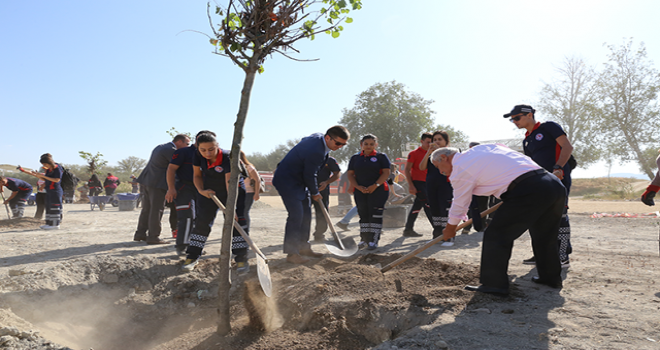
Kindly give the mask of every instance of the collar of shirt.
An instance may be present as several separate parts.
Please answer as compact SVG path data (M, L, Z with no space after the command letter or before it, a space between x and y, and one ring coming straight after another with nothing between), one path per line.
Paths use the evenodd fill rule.
M325 139L325 135L324 137L323 135L322 140L325 150L325 155L328 155L331 150L328 146L326 141ZM334 143L334 140L333 141Z
M370 154L366 155L364 153L364 151L361 151L359 155L361 156L375 156L377 155L377 151L375 150L373 150Z
M223 153L221 149L218 149L218 154L214 163L210 164L209 163L208 159L207 161L207 165L209 169L219 165L222 164L223 157Z
M541 123L539 122L537 122L534 126L532 130L532 132L535 130L540 127ZM525 134L525 137L529 136L532 133L529 131L528 130Z

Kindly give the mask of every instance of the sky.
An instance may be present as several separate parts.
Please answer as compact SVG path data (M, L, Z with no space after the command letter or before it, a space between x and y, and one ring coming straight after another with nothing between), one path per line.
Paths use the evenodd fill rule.
M436 122L462 131L475 141L523 137L523 133L501 116L518 103L537 103L542 85L557 76L556 70L566 57L578 57L599 68L607 59L608 49L604 44L620 45L632 37L636 47L644 41L649 59L660 63L660 32L656 26L660 1L470 0L455 1L419 0L408 3L390 0L363 0L363 9L349 14L354 19L336 40L325 34L296 44L298 59L320 59L312 62L295 62L277 54L265 61L265 72L255 79L242 148L248 154L256 152L266 153L288 140L323 131L340 121L343 109L353 108L357 95L377 83L396 80L432 103ZM100 152L111 166L130 155L148 159L154 147L171 139L167 132L170 128L192 133L205 129L216 131L221 147L230 148L245 73L224 57L214 54L207 37L192 31L210 33L205 0L84 2L80 1L30 1L4 0L0 2L0 120L0 164L17 164L37 168L40 154L50 152L58 163L83 164L78 151ZM602 163L586 169L576 168L573 177L607 176L608 168ZM610 172L640 173L636 164L615 164Z

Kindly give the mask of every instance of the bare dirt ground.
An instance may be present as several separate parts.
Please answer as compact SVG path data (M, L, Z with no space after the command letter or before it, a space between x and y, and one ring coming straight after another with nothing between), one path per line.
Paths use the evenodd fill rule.
M505 299L463 291L464 285L477 283L482 233L459 234L454 247L432 247L408 262L384 274L378 269L431 238L431 226L420 216L415 228L424 238L402 238L402 228L385 229L379 250L343 259L328 254L300 267L285 263L281 248L286 213L278 197L264 197L252 212L252 237L269 258L275 295L265 299L256 279L256 266L245 276L234 276L232 288L232 333L225 338L215 335L219 241L222 219L216 221L203 261L193 273L180 273L181 260L175 255L173 246L150 246L131 241L140 211L121 211L110 206L104 211L90 210L89 204L66 204L61 231L39 231L40 222L29 219L0 221L0 348L21 349L278 349L660 349L660 259L658 255L658 218L589 218L591 213L647 213L657 211L638 202L570 201L573 252L561 291L533 284L534 266L520 264L532 252L528 234L516 241L509 269L513 293ZM358 237L356 219L344 235ZM322 243L313 249L327 253ZM33 215L35 207L28 207L27 216ZM169 227L165 213L162 225Z

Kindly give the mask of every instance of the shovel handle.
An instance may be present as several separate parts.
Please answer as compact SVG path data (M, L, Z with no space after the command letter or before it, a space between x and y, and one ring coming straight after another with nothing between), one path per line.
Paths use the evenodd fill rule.
M424 245L405 255L382 268L381 272L386 272L404 262L408 260L437 243L443 240L443 236L439 236ZM481 213L480 216L483 217L493 212L502 205L503 201L497 204ZM456 232L472 224L472 218L457 226Z
M231 218L233 225L248 244L255 253L259 255L264 261L268 261L264 254L261 251L254 243L249 236L239 224L234 219L234 215L231 215ZM211 195L211 198L222 211L225 212L225 219L227 215L225 206L222 203L215 195Z
M7 210L8 219L11 219L11 217L8 205L6 204L5 203L6 212ZM2 191L4 190L0 190L0 196L2 197L3 203L5 202L5 198L3 193Z
M324 202L323 204L322 198L320 198L316 200L320 203L321 210L324 216L332 234L334 238L341 250L345 250L345 246L344 246L342 241L335 229L328 212L325 207Z

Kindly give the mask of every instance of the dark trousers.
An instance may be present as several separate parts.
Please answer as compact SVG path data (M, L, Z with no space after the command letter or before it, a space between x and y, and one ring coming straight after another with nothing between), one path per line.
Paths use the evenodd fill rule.
M183 249L189 245L190 237L193 231L196 217L196 211L197 189L191 184L185 184L177 188L177 196L175 200L176 207L175 208L177 219L177 228L176 247L179 249Z
M63 217L62 212L62 199L63 193L61 189L59 190L47 190L46 197L46 211L45 220L47 225L54 226L59 226L61 223Z
M354 197L360 219L360 231L361 241L368 243L371 242L378 243L381 235L382 229L383 216L384 206L389 196L389 191L384 190L383 186L376 189L373 193L367 194L358 191L354 191Z
M572 180L570 176L570 170L561 181L564 186L565 186L567 193L566 201L559 229L558 237L559 255L561 261L569 261L569 256L572 252L572 246L570 240L570 234L571 232L569 218L567 213L568 209L568 195L570 191Z
M412 230L415 222L420 211L423 208L428 219L432 226L433 225L432 214L429 206L427 202L427 198L426 181L412 181L417 191L414 203L408 216L407 221L405 227L406 230Z
M176 203L174 200L173 202L169 202L165 203L165 207L166 205L170 210L169 219L170 231L173 232L178 229L178 215L176 207Z
M31 192L32 191L19 191L16 196L9 201L9 206L12 212L13 218L19 218L24 216L24 212L26 204Z
M46 205L46 193L42 192L38 192L36 195L35 201L36 205L36 210L34 218L41 219L43 218L44 213Z
M311 206L309 192L302 200L291 196L285 195L280 191L281 197L288 213L285 229L285 234L283 248L283 252L287 254L299 254L301 250L305 250L310 249L309 239L311 223Z
M97 187L92 187L88 190L90 191L89 196L98 196L102 192L101 188Z
M425 183L426 185L427 202L431 213L431 223L433 227L433 239L443 235L442 232L446 226L448 221L449 209L451 206L453 196L453 192L446 193L446 187L437 185L432 183Z
M201 255L219 209L213 200L201 195L197 195L197 205L198 203L197 215L194 227L187 250L187 259L198 259ZM248 244L240 234L234 227L232 237L232 253L236 262L247 262ZM238 224L248 233L244 215L244 210L245 194L244 190L239 190L236 207L236 215L238 218ZM216 192L216 195L223 204L226 205L227 195ZM223 214L225 220L234 220L234 218Z
M555 176L547 173L535 175L525 179L501 196L503 203L495 213L492 221L484 233L480 272L480 282L485 286L504 289L508 289L509 283L507 272L514 240L521 236L528 229L530 234L538 273L540 278L550 282L561 282L561 269L556 241L560 222L566 199L566 189Z
M251 224L250 215L250 211L252 206L254 202L254 192L250 192L252 193L246 193L245 200L245 211L244 215L246 219L246 225L249 230L250 227L250 222Z
M166 190L149 186L143 186L142 188L143 202L134 239L145 239L154 241L158 240L162 230L161 223L161 219L163 214L165 201Z
M468 217L472 220L472 224L465 227L468 230L473 227L476 231L481 232L484 230L487 221L486 218L481 218L480 213L488 209L489 196L477 196L473 195L468 211Z
M325 216L322 211L321 204L317 201L312 201L315 211L315 221L316 221L314 234L315 238L317 236L323 237L323 235L326 231L328 227L328 224L326 220ZM323 191L318 192L322 195L322 201L324 206L327 211L329 207L329 188L327 188Z
M114 188L106 187L105 190L106 195L109 196L113 195L116 189L117 188Z

